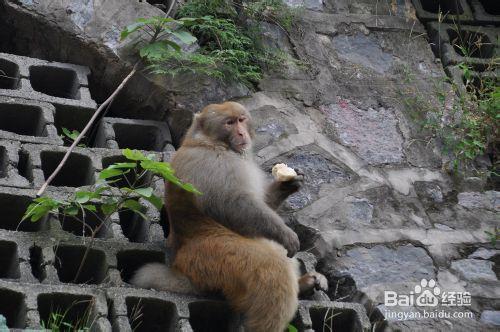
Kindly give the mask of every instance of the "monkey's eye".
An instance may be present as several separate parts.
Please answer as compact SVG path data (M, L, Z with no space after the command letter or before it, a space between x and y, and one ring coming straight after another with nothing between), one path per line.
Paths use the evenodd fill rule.
M246 119L246 117L241 117L237 120L241 123L244 122Z
M235 124L235 120L233 119L230 119L226 120L225 124L228 125L233 125Z

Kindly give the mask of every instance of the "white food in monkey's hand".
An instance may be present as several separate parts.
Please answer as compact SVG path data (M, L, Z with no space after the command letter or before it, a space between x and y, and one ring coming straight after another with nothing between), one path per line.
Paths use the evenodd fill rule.
M287 166L286 164L281 163L273 166L272 170L272 174L275 179L280 182L283 182L293 180L296 176L297 178L297 174L294 169Z

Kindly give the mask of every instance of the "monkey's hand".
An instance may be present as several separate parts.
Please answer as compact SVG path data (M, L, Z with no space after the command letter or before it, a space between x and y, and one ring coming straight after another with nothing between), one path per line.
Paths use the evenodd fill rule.
M271 185L269 186L266 197L266 203L274 209L277 209L287 197L296 192L302 187L304 180L304 176L303 172L299 169L295 169L297 176L287 181L273 181Z
M291 229L287 227L286 227L282 235L282 238L280 242L285 248L287 252L288 257L293 257L297 252L300 248L300 244L299 239L296 233Z
M304 174L300 169L296 168L294 169L297 174L295 177L287 181L278 182L280 186L280 190L285 193L286 193L288 197L290 195L296 192L302 187L304 180Z

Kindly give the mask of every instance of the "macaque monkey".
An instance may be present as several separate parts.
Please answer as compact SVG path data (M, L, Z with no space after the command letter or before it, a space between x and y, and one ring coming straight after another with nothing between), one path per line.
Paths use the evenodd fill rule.
M306 291L315 288L327 288L327 282L323 275L315 273L307 274L299 278L298 263L292 256L299 250L299 241L295 232L289 228L275 211L289 195L299 190L303 178L301 174L289 181L266 183L264 173L252 159L251 148L253 134L249 112L240 104L233 102L208 105L195 118L181 146L172 159L171 165L180 179L194 185L203 195L195 195L169 183L166 184L166 202L170 224L169 245L175 248L175 258L171 267L159 264L148 264L137 271L131 282L137 286L177 292L194 293L221 291L235 311L243 314L245 330L249 332L282 332L297 311L299 291Z

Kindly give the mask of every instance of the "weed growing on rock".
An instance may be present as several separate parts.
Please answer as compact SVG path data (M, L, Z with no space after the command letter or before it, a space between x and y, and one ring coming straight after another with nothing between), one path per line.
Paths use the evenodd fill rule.
M132 33L140 30L159 40L145 46L140 46L140 55L146 62L150 71L154 73L173 76L183 73L190 72L227 80L239 81L249 86L257 83L262 77L263 69L277 67L287 60L288 56L278 50L264 46L261 36L260 22L266 21L276 25L285 31L291 27L294 13L280 0L239 1L217 0L190 0L183 5L178 12L176 19L164 18L143 19L126 28L122 34L123 39ZM195 52L180 52L181 48L175 39L179 40L186 45L190 45L197 39L200 47ZM179 37L177 32L179 28L187 30ZM172 35L176 38L163 41L163 37ZM187 31L196 39L188 37ZM142 24L139 28L136 24Z

